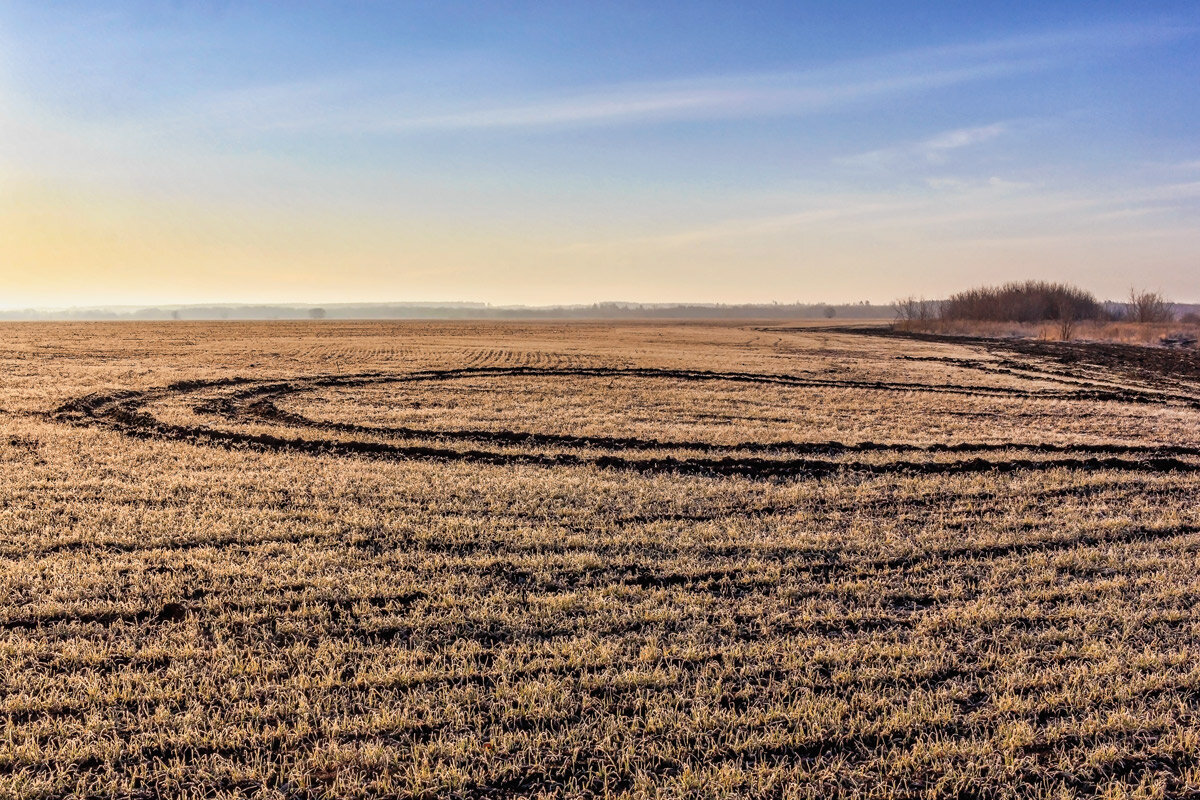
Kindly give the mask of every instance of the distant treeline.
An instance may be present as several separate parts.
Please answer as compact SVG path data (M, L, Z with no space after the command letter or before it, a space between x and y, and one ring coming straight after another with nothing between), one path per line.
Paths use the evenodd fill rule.
M1039 281L1026 281L974 288L956 293L944 300L932 300L910 297L897 300L894 306L898 321L918 326L923 323L972 321L1022 323L1057 323L1067 334L1074 323L1083 321L1161 323L1183 319L1190 322L1199 309L1195 306L1173 304L1158 292L1132 289L1126 301L1100 301L1090 292L1067 284Z
M307 319L490 320L585 319L602 320L711 319L891 319L896 311L892 305L811 303L807 304L653 304L606 302L587 305L527 307L523 306L495 306L479 303L412 303L297 305L202 305L157 307L81 308L62 310L35 310L0 311L0 320L139 320L152 321L175 320L299 320Z
M884 306L867 302L847 303L693 304L611 302L564 306L497 306L481 303L345 303L321 305L294 304L218 305L193 305L146 307L96 307L55 310L32 309L0 311L0 320L83 321L167 321L372 320L543 320L566 319L597 320L725 320L750 319L777 320L812 319L847 320L897 320L915 327L932 321L969 320L1029 323L1052 321L1112 320L1125 319L1156 321L1187 317L1200 312L1200 306L1171 304L1154 292L1134 292L1128 302L1100 301L1086 291L1068 285L1042 282L1028 282L965 290L940 301L909 297Z

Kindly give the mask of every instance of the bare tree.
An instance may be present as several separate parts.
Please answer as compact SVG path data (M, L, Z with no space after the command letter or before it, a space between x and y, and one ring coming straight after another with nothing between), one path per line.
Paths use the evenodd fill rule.
M1160 292L1131 288L1129 296L1129 316L1132 321L1143 323L1167 322L1174 321L1175 316L1171 305Z
M897 327L905 327L914 320L918 301L916 297L912 296L908 296L894 301L892 305L894 311Z
M1076 324L1076 319L1072 314L1062 315L1058 320L1059 338L1062 341L1068 341L1072 340Z
M1056 297L1051 301L1052 315L1057 322L1059 337L1060 341L1070 341L1073 337L1076 324L1080 317L1080 304L1073 298L1064 295Z
M939 302L928 300L923 297L908 296L894 301L893 306L896 316L898 326L904 329L926 329L939 312Z

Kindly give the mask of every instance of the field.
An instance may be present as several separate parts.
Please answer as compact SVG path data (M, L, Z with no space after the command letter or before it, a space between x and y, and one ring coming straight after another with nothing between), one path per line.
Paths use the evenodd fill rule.
M0 797L877 797L1200 797L1200 361L1195 354L1106 345L942 341L820 326L677 324L326 323L12 324L0 327L0 726Z

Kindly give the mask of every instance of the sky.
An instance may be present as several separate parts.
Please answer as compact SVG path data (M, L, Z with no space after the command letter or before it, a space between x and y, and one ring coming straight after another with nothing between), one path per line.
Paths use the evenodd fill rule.
M1131 286L1160 290L1178 301L1200 301L1200 3L1120 0L895 3L887 0L758 2L405 2L0 0L0 308L237 302L475 301L503 304L638 302L888 302L907 294L939 297L969 286L1030 278L1070 281L1111 299L1127 295Z

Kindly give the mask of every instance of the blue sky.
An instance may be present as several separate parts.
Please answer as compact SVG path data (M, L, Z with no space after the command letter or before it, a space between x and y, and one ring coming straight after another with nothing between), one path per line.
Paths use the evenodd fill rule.
M0 2L0 266L6 306L234 301L478 300L499 303L642 301L887 301L911 293L935 296L977 283L1039 277L1068 280L1116 298L1133 284L1200 301L1200 8L1193 3L478 3Z

